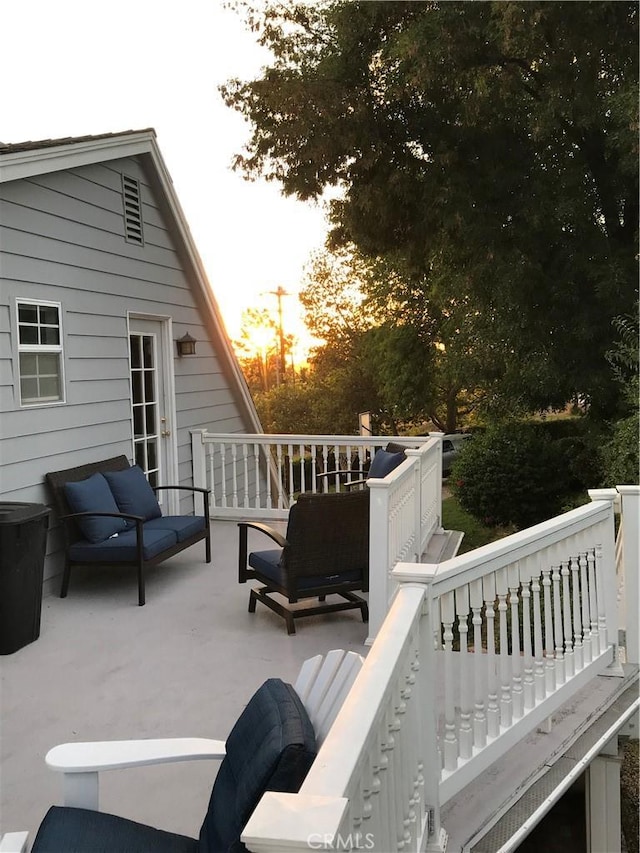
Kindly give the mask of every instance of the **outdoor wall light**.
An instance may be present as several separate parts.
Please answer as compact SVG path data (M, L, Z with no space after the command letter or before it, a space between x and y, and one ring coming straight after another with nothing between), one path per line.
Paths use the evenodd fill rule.
M176 340L177 350L179 356L195 355L196 351L196 339L194 338L187 332L184 336Z

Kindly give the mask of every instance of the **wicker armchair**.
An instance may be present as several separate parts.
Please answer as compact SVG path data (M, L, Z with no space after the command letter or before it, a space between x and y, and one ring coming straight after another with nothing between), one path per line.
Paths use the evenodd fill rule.
M360 609L363 622L368 622L368 604L353 591L367 591L369 583L369 492L365 490L349 493L303 494L290 509L286 537L263 523L240 522L239 567L239 583L255 579L263 585L250 591L249 612L254 612L258 600L285 619L288 633L295 634L294 619L317 614L354 609ZM248 530L256 530L266 535L278 545L276 549L248 552ZM286 599L289 605L295 605L303 599L317 598L319 604L291 607L272 597L277 592Z

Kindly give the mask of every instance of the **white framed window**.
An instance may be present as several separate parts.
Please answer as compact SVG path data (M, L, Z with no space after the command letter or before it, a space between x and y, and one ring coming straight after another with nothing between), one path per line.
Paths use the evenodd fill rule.
M40 405L64 401L63 359L61 312L61 303L17 299L17 317L20 399L21 405L26 406Z

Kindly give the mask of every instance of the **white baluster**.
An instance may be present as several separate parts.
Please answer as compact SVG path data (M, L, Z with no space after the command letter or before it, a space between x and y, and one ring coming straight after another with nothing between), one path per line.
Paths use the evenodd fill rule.
M559 565L553 565L552 570L553 594L553 618L556 668L556 686L562 685L565 681L564 642L562 620L562 605L560 591L560 584L561 578Z
M276 448L277 469L278 477L277 487L278 491L277 498L277 507L280 509L284 508L284 498L283 473L282 446L277 443Z
M595 549L595 568L597 583L596 589L598 613L598 627L599 647L600 653L606 650L607 642L606 596L603 588L607 577L606 571L603 562L603 550L602 545L598 543ZM617 623L614 629L617 630Z
M473 731L471 725L472 706L470 697L471 675L469 671L468 638L469 588L466 583L455 590L455 601L458 618L459 641L460 645L460 727L459 735L460 755L462 759L471 758L473 745Z
M261 505L260 500L262 496L260 485L261 481L260 472L260 445L256 442L253 446L253 467L256 484L255 485L255 497L253 505L257 510ZM268 464L265 473L267 481L271 478Z
M507 727L511 726L513 713L509 659L507 616L508 607L507 602L508 589L506 568L501 568L496 571L496 588L498 603L499 629L500 684L500 721L502 726Z
M579 556L576 550L570 560L572 598L573 620L574 654L574 671L578 672L582 670L584 666L584 652L581 611L580 592L580 573Z
M495 575L491 573L483 577L483 593L485 604L485 615L487 627L487 733L489 737L498 737L500 729L500 716L498 702L498 683L496 667L495 643L495 612L494 608L496 599Z
M455 770L458 762L458 744L456 728L453 680L453 624L455 615L454 592L446 592L440 598L441 618L444 630L443 636L444 644L445 714L444 765L446 770Z
M470 602L473 615L473 633L474 653L473 657L474 679L474 692L475 696L473 724L473 743L478 749L486 746L487 728L487 722L485 708L485 694L482 676L483 653L482 642L482 609L483 601L482 578L472 581L470 588Z
M533 610L533 615L534 671L535 697L538 702L544 699L546 694L546 687L545 664L543 649L543 635L542 631L540 570L537 565L533 571L531 590L532 590Z
M535 687L533 671L532 637L531 620L531 560L524 560L519 563L521 585L523 624L523 659L524 667L523 690L523 699L524 709L530 710L535 704Z
M579 557L581 588L581 603L584 658L585 665L589 663L593 660L593 646L591 634L591 629L589 579L587 552L582 552Z
M519 613L519 594L520 584L518 563L514 563L508 566L507 570L509 591L509 602L511 609L511 660L512 682L512 704L513 716L518 720L523 714L524 708L522 678L522 662L521 655Z
M542 581L544 604L545 660L545 692L548 695L554 692L556 687L556 677L554 649L553 612L551 600L551 568L542 568Z
M209 482L207 486L210 490L211 494L211 500L212 506L218 506L216 495L214 470L215 472L215 464L214 460L215 450L215 444L212 442L207 445L207 473L209 478Z
M569 563L565 560L561 564L562 592L563 616L563 623L565 647L565 673L567 680L575 674L575 670L571 606L570 573Z
M226 508L228 506L226 484L227 480L226 463L226 445L220 442L221 477L221 506Z
M598 617L598 604L596 574L596 555L594 549L590 549L587 553L587 558L589 581L589 604L591 627L590 633L591 639L592 652L595 658L602 650L600 644Z
M237 465L237 446L235 443L231 445L232 471L232 504L234 508L238 508L238 488Z

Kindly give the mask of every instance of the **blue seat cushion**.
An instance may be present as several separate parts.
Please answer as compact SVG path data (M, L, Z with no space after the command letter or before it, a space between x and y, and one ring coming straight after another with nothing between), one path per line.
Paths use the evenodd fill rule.
M157 498L144 473L137 464L125 470L103 473L106 479L121 512L141 516L146 520L158 517L162 514Z
M34 841L31 853L125 853L198 853L199 845L196 839L160 830L126 819L109 814L86 809L54 806L47 812Z
M145 523L145 530L169 530L176 533L178 542L182 542L204 530L205 526L205 519L201 516L162 516L153 519Z
M99 543L92 543L81 540L73 544L69 550L69 555L72 560L82 562L115 562L133 561L137 560L136 535L136 529L126 531ZM143 530L143 557L147 561L178 542L176 532L166 529L155 530L146 528L146 524Z
M239 839L242 831L264 792L275 791L294 793L298 791L312 764L316 754L315 733L306 711L294 688L279 679L269 679L255 693L236 722L226 742L226 755L220 766L212 792L207 814L200 833L201 853L216 853L246 849Z
M275 584L283 588L287 588L286 574L281 564L282 549L277 549L249 553L248 564L253 568ZM301 592L310 589L323 586L328 586L344 582L355 582L362 579L362 570L357 569L337 574L329 572L325 575L305 577L307 576L297 577L296 589Z
M102 473L95 473L87 479L75 482L67 482L64 487L66 499L73 512L108 512L118 513L122 512L115 500L107 481ZM81 532L90 543L98 543L108 539L112 535L126 530L127 524L125 519L109 516L94 516L76 520Z
M398 452L394 453L381 449L376 452L368 472L368 478L383 478L401 464L406 458L405 452Z

